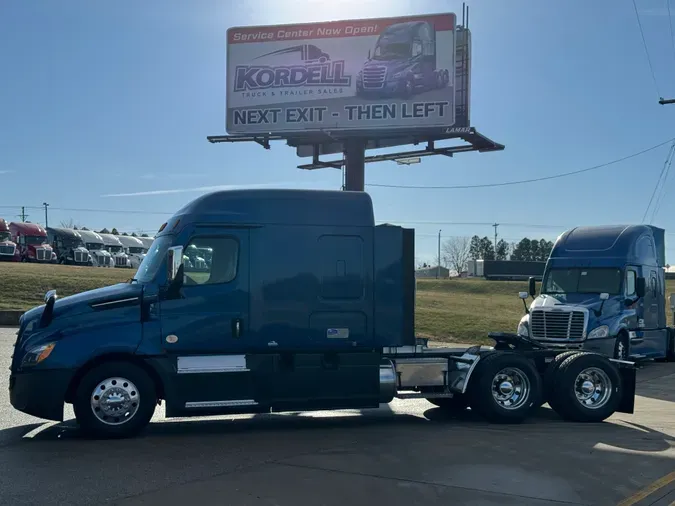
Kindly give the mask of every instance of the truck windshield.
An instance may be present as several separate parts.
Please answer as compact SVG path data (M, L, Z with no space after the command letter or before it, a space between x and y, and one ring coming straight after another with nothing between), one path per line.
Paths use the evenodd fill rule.
M122 246L107 246L106 248L109 252L114 253L121 253L123 250Z
M408 43L385 43L376 47L374 54L373 59L382 61L397 60L410 58L411 54L411 45Z
M73 248L84 247L84 243L79 239L65 238L67 239L63 239L62 243L65 248Z
M0 232L0 241L9 241L11 240L11 236L10 232Z
M46 237L42 236L30 236L26 235L25 237L24 235L25 241L25 243L29 245L40 245L46 242Z
M169 235L157 238L149 249L138 269L134 278L137 282L146 283L151 282L154 278L165 257L167 252L173 241L173 237Z
M87 243L86 246L87 249L91 251L94 251L101 250L103 245L102 244L92 243Z
M599 293L608 293L612 295L620 294L622 275L622 270L615 268L571 268L569 269L552 269L548 272L544 281L542 293L547 294L586 293L592 294Z
M130 253L135 254L140 254L144 253L144 248L140 247L130 247L129 249Z

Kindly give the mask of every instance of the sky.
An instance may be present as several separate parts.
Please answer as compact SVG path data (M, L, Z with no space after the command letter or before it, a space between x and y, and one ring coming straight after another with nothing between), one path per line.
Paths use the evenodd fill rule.
M295 167L311 160L298 158L292 148L276 142L269 151L255 144L210 144L207 135L225 135L225 92L226 30L232 26L294 23L446 12L462 13L462 2L433 0L389 0L385 3L367 0L196 1L156 0L107 2L34 0L6 0L0 8L0 188L0 217L15 221L23 205L30 221L44 223L43 201L49 203L49 225L70 221L94 229L117 227L120 231L153 233L177 209L202 193L232 187L341 188L340 170L302 171ZM366 168L366 189L373 199L376 221L402 224L416 229L416 257L432 262L440 229L442 240L459 236L493 236L496 221L499 237L512 242L526 236L551 239L572 226L650 222L667 230L667 260L675 259L675 177L670 175L656 195L664 194L652 222L650 203L675 133L675 105L658 105L658 97L675 98L675 46L670 21L675 24L675 0L670 0L673 18L669 17L667 0L635 0L654 74L650 70L632 0L567 0L563 2L481 0L469 3L473 45L471 123L479 132L506 146L504 151L424 158L421 164L371 163ZM524 184L470 189L423 189L374 187L368 184L420 186L478 185L544 177L590 167L619 159L662 143L660 148L600 169L566 177Z

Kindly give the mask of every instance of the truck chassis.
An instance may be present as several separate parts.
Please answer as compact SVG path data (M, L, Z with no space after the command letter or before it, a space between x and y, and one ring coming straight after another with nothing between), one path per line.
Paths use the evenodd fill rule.
M517 423L523 420L536 408L547 402L564 420L579 422L601 422L616 412L633 413L636 381L636 365L631 362L611 359L596 353L547 347L528 338L514 334L490 333L496 346L484 348L477 346L464 350L448 348L429 348L425 340L418 340L418 345L384 349L384 362L380 371L382 400L386 402L395 397L400 399L423 398L446 411L455 412L470 408L492 423Z

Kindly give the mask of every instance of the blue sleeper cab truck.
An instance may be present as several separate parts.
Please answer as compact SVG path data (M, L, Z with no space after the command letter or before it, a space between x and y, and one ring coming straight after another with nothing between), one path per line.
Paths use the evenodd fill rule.
M561 350L548 348L517 334L492 334L494 347L432 348L414 335L415 291L414 264L414 230L388 225L375 226L371 198L364 192L277 190L236 190L206 194L187 204L162 226L132 281L61 298L52 290L45 295L45 303L21 315L9 379L10 402L16 409L44 419L63 421L64 403L72 404L80 429L100 437L127 437L138 433L148 424L158 403L164 402L167 417L379 407L395 398L425 398L444 411L470 409L496 423L522 421L544 396L554 399L555 409L564 419L592 422L603 420L615 412L634 411L635 366L592 353L574 352L560 360ZM200 252L203 265L184 261L190 248ZM556 379L549 388L543 378L548 375Z
M518 326L518 333L548 346L592 351L622 360L655 359L675 359L674 331L666 325L665 282L665 253L664 230L653 226L643 225L579 227L563 233L556 241L546 265L540 292L537 297L534 278L530 278L529 294L523 291L520 296L524 301L530 294L534 299Z
M357 75L356 86L357 96L375 95L379 96L409 98L417 93L446 87L450 80L450 69L438 68L436 41L436 33L432 23L424 21L415 21L394 24L388 27L380 34L372 54L369 52L368 58Z

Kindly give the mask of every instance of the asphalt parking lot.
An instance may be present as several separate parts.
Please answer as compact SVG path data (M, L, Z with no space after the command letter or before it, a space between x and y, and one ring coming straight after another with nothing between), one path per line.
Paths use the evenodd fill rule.
M636 415L617 414L607 423L587 425L562 422L545 406L529 422L516 426L492 426L472 417L470 412L458 419L444 418L437 408L423 400L399 401L364 413L349 411L190 419L163 419L163 410L158 408L153 422L142 436L132 440L98 441L81 438L68 406L65 423L46 422L12 410L7 395L8 369L15 329L0 328L0 461L0 504L72 505L87 504L191 504L327 506L350 504L427 505L547 505L552 504L675 505L675 364L650 364L640 371Z

